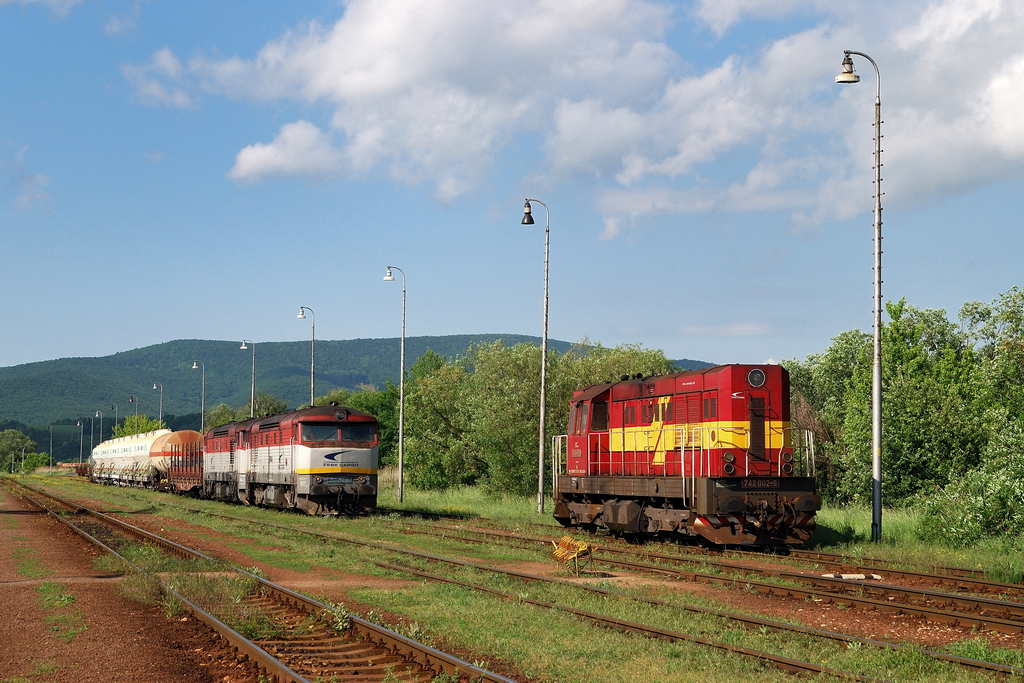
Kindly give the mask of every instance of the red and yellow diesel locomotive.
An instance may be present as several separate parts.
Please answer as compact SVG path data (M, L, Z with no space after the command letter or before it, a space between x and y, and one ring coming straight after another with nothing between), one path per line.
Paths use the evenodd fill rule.
M575 392L571 401L568 434L560 438L565 450L556 457L554 489L555 517L562 525L590 530L601 527L621 534L672 534L694 537L718 544L781 545L803 543L815 529L814 513L821 508L813 476L795 476L790 417L788 371L779 365L734 365L660 376L625 378L621 381L585 387Z

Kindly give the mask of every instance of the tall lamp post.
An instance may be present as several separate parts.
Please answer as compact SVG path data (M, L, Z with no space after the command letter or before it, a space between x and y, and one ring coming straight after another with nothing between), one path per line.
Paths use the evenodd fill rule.
M80 427L80 459L79 464L82 464L83 459L84 441L84 426L83 421L79 420L76 425Z
M96 410L95 417L100 417L100 424L99 439L102 444L103 440L103 415L101 410Z
M90 417L91 424L90 425L90 455L94 447L95 417L97 417L98 413L95 415Z
M876 95L874 111L874 183L875 187L874 200L874 333L872 387L872 542L881 540L881 457L882 439L881 410L882 406L881 371L881 308L882 304L881 283L881 242L882 238L881 199L881 158L880 74L876 62L865 53L845 49L841 75L836 77L836 83L849 84L860 82L860 78L854 71L851 54L865 57L873 65L876 75Z
M155 390L159 387L159 402L158 425L160 427L162 427L162 402L163 388L162 383L156 382L153 385L153 389Z
M252 345L252 358L251 381L250 417L250 418L254 417L255 397L255 365L256 345L252 340L244 339L243 340L239 350L248 350L247 343Z
M540 416L538 458L538 513L542 514L544 510L544 461L546 406L546 374L547 366L546 362L548 334L548 316L549 256L549 247L550 235L548 206L540 200L527 198L525 202L522 225L533 225L531 202L536 202L544 206L546 215L545 234L543 321L540 391Z
M52 476L53 454L52 425L48 425L49 433L49 472Z
M118 422L118 408L116 403L110 403L110 410L114 411L115 415L115 422L111 435L113 439L113 431L116 427Z
M394 280L391 270L398 270L402 275L402 327L400 351L400 404L399 427L398 456L398 503L403 502L404 486L404 382L405 360L406 314L406 277L403 270L394 266L387 266L386 276L382 279L389 282Z
M201 433L205 433L205 363L195 360L193 362L192 369L202 369L201 410Z
M313 407L315 394L315 314L312 308L304 306L300 306L300 312L297 316L297 319L306 319L304 311L308 310L310 312L312 328L311 345L311 394L310 407Z

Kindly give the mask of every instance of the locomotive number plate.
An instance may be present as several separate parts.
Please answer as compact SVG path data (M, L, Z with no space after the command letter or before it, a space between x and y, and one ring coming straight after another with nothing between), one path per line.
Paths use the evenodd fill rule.
M780 484L780 479L766 479L746 478L741 480L741 488L748 489L756 489L779 488Z

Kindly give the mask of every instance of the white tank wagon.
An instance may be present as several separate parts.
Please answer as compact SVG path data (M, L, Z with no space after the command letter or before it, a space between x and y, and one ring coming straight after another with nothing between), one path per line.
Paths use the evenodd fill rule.
M180 441L180 434L167 429L162 429L145 433L115 438L103 442L93 449L90 459L90 479L97 482L125 486L159 487L159 483L167 478L170 450L169 443Z

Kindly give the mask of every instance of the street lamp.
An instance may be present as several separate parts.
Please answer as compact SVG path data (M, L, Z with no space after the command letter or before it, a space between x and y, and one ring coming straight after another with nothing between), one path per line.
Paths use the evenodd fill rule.
M160 394L159 395L159 403L158 424L158 428L163 428L162 417L162 402L163 388L162 383L156 382L153 385L153 389L155 390L159 387Z
M540 393L540 415L538 457L538 513L542 514L544 510L544 459L545 437L546 403L546 366L548 327L548 320L549 252L549 239L550 235L548 206L540 200L527 198L525 202L522 225L533 225L531 202L536 202L544 206L546 215L545 236L543 322Z
M310 312L312 328L311 347L311 394L310 407L314 407L315 387L315 314L312 308L300 306L300 312L296 319L306 319L304 311L308 310Z
M836 83L849 84L860 82L860 78L853 70L851 55L855 54L865 58L873 65L876 75L875 123L874 176L875 191L874 198L874 329L872 391L872 541L881 541L881 464L882 430L881 420L882 408L881 367L881 309L882 303L881 280L881 225L881 150L880 77L877 65L871 57L861 52L845 50L841 74L836 77Z
M244 339L243 340L239 350L248 350L246 343L252 344L252 360L251 383L250 416L250 418L254 417L255 399L255 365L256 345L252 340Z
M52 426L52 425L48 425L49 433L49 472L52 476L53 454Z
M116 403L111 403L110 408L115 414L115 424L113 429L112 427L112 433L111 435L113 439L113 431L116 427L118 422L118 408Z
M83 459L84 433L84 426L83 421L79 420L76 425L80 427L80 459L79 464L82 464Z
M398 456L398 503L403 502L404 488L404 379L405 357L406 315L406 277L403 270L394 266L387 266L386 276L382 279L389 282L394 280L391 270L398 270L402 275L403 280L402 297L402 328L400 352L400 404L399 427Z
M96 410L95 417L100 417L100 430L99 434L100 442L103 443L103 415L101 410Z
M195 360L193 362L192 369L199 369L201 365L202 373L201 407L201 433L205 433L205 363Z
M96 416L92 416L89 418L91 422L90 427L90 455L94 447L94 437L95 417L98 416L98 412Z

